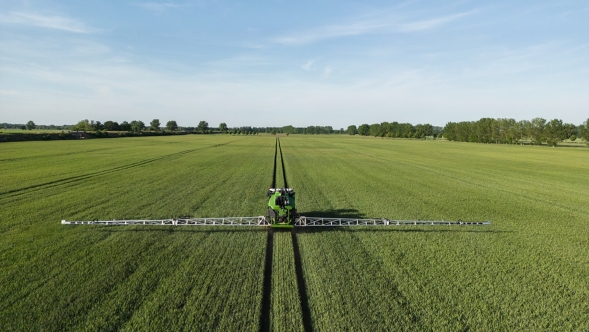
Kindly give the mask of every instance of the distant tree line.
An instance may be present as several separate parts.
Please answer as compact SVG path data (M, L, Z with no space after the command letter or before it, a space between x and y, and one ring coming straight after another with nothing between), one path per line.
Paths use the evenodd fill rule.
M559 143L567 139L574 141L579 137L584 138L586 142L589 142L589 119L579 126L568 123L564 123L559 119L555 119L548 121L542 118L535 118L530 121L526 120L518 121L511 119L500 118L502 119L483 118L477 121L448 122L444 128L444 137L452 141L505 144L523 144L525 140L531 144L540 145L545 143L551 146L555 146Z
M363 124L358 127L351 125L347 128L346 133L350 135L354 135L357 134L363 136L388 137L393 138L418 138L420 139L428 137L434 138L440 134L443 128L433 126L430 124L421 124L413 125L409 123L387 122L383 122L381 123L376 123L371 125L367 124Z
M168 121L164 127L159 119L153 119L147 127L144 122L139 120L127 121L120 123L113 121L103 122L85 119L74 125L57 126L53 125L37 125L32 121L22 124L0 123L0 128L29 130L36 129L67 130L89 132L94 132L98 134L106 132L124 132L139 133L147 131L157 134L183 133L206 134L256 135L260 133L281 134L308 134L312 135L341 134L396 138L411 138L418 139L443 137L452 141L487 143L519 144L525 142L539 145L545 143L553 147L564 140L575 141L579 136L589 144L589 119L582 124L578 126L555 119L548 121L542 118L518 121L511 119L504 119L482 118L477 121L448 122L445 127L437 127L427 123L414 125L410 123L386 122L371 124L351 125L346 129L334 129L330 126L319 126L297 127L290 125L279 127L256 127L246 126L229 128L226 123L220 123L218 127L210 127L207 121L200 121L197 127L180 127L175 120Z
M190 132L206 134L207 133L212 133L206 121L200 121L198 127L180 127L175 120L171 120L166 123L165 127L163 127L159 119L153 119L147 127L143 121L135 120L129 122L125 121L119 124L117 121L107 121L103 123L99 121L85 119L78 122L76 125L70 126L69 130L76 131L115 131L138 132L146 131L157 132L179 132L190 133Z
M4 123L0 123L0 128L9 129L34 130L32 129L54 130L70 130L72 126L73 125L36 125L34 121L29 121L25 124L16 124Z
M299 127L295 127L291 125L280 127L256 127L246 126L230 128L227 128L225 123L222 123L219 128L220 129L224 124L226 130L219 130L220 132L232 134L236 134L255 135L260 133L279 134L341 134L345 133L344 129L335 130L330 126L317 126Z

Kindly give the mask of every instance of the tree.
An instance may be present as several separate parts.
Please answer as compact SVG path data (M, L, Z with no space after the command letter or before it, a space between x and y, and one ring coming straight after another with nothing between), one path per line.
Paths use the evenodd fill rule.
M356 125L349 125L347 129L347 133L350 135L356 135L358 131Z
M106 121L103 126L105 131L119 131L120 129L119 123L111 121Z
M178 125L177 125L176 121L172 120L170 121L168 121L166 125L166 129L169 131L176 131L178 129Z
M77 124L73 126L71 130L78 131L90 131L94 130L94 124L92 120L92 124L88 119L85 119L80 121Z
M457 139L457 123L453 122L449 122L445 125L444 130L444 137L449 140L452 141L456 141Z
M524 144L523 140L528 136L532 126L531 122L527 120L522 120L517 123L518 130L517 128L518 140L521 141L522 146Z
M271 135L276 135L276 130L274 129L273 128L270 132Z
M32 121L28 121L26 125L25 126L26 129L28 130L32 130L36 128L36 126L34 122Z
M422 133L421 131L422 136L432 136L433 134L433 127L431 124L427 123L422 125Z
M150 123L150 130L157 131L161 130L160 129L160 123L159 119L153 119Z
M377 123L378 124L373 124L369 126L369 134L372 136L376 136L374 137L380 136L381 132L381 125Z
M227 124L223 122L224 123L220 123L219 128L220 132L225 133L226 133L228 129Z
M570 138L570 137L578 135L578 127L573 124L569 123L565 123L563 126L563 135L564 139Z
M370 126L367 124L363 124L358 127L358 134L364 136L368 136L370 133Z
M581 137L585 140L586 144L589 145L589 118L588 118L583 125L580 126L580 133Z
M531 126L530 126L528 134L532 142L532 143L536 144L541 145L543 140L544 140L544 133L546 125L546 120L542 118L534 118L531 122Z
M130 125L130 129L135 132L137 132L141 131L145 129L145 125L142 121L134 120L128 125Z
M131 131L131 126L127 121L123 121L119 126L119 129L122 131Z
M554 119L546 124L545 129L545 137L547 142L549 146L555 146L564 139L569 138L565 136L563 121L558 119Z
M200 121L197 128L198 128L198 131L203 134L209 129L208 124L206 121Z
M282 128L282 132L285 133L290 134L294 134L295 130L295 128L291 125L287 125Z
M103 129L103 126L101 122L99 121L93 122L95 121L91 121L93 130L98 131Z

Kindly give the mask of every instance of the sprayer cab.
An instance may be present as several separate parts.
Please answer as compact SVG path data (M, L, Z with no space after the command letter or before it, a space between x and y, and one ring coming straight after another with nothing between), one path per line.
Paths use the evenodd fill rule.
M272 227L278 228L280 227L289 228L294 226L295 220L298 216L295 203L295 191L291 188L270 188L268 191L268 216Z

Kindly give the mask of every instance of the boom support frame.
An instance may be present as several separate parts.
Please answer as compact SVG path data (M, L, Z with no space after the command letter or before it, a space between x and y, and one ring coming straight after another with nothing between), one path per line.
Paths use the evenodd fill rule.
M267 226L271 226L271 222L268 217L262 216L255 217L238 217L216 218L181 218L150 220L117 220L71 221L61 220L62 225L116 225L139 226ZM371 219L337 218L311 217L301 216L295 220L294 227L337 227L346 226L350 227L357 226L449 226L456 225L460 226L469 225L490 225L491 221L445 221L409 220Z

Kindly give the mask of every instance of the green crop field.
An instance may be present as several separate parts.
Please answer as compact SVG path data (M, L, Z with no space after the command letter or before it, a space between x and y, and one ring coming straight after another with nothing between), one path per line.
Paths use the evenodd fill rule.
M265 214L266 190L271 183L275 138L268 136L190 135L158 137L9 143L0 143L0 330L260 330L266 327L277 331L304 330L305 318L315 331L366 330L589 330L589 148L560 148L367 138L344 136L282 136L281 141L288 183L296 190L298 209L303 215L318 216L443 220L492 220L491 226L424 226L418 227L297 229L294 239L290 233L274 232L270 271L264 268L268 258L266 229L251 227L86 226L60 225L60 220L156 219L186 216L199 217L255 216ZM299 250L303 280L299 280L294 251ZM264 289L269 276L271 288Z

